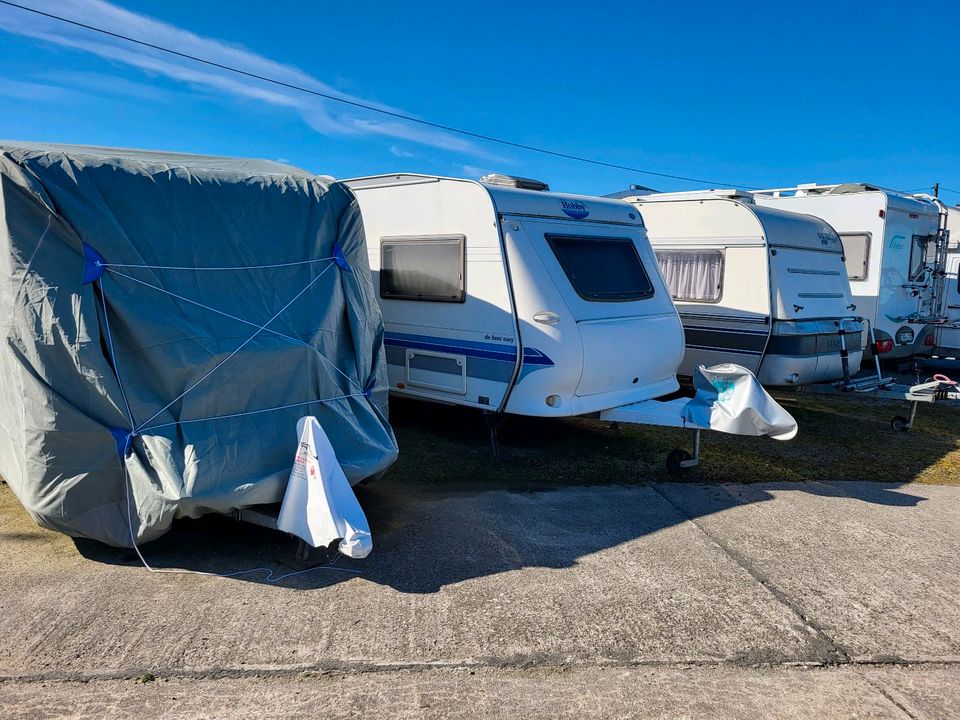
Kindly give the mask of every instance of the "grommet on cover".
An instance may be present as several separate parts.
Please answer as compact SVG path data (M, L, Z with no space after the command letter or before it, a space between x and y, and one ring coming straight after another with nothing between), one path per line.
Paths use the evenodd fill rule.
M117 450L121 461L130 456L132 449L132 444L133 434L128 430L124 428L110 428L111 435L113 436L117 446Z
M346 272L352 272L348 262L343 253L341 246L337 242L333 247L333 258L336 265Z
M83 255L84 259L83 278L83 284L89 284L99 279L103 272L106 263L104 257L97 251L85 243L83 243Z
M368 399L370 399L376 384L376 376L372 376L364 388L363 395Z

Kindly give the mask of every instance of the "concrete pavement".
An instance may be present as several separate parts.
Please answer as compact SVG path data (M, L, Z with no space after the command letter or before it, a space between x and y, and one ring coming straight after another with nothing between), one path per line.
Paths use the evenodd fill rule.
M35 528L6 487L0 488L0 677L0 703L6 717L77 716L228 716L256 705L265 717L396 715L404 717L799 717L951 717L960 705L960 488L847 482L737 485L655 484L556 488L539 492L477 491L431 493L382 481L358 490L374 529L373 555L269 585L260 571L235 579L146 572L130 552L72 540ZM221 572L265 566L281 572L297 569L291 542L278 534L213 518L187 522L143 551L155 566Z

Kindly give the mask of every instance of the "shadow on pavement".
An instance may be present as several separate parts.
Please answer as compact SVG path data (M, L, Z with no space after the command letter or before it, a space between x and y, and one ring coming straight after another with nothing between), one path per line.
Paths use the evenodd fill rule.
M689 432L663 429L616 428L600 422L578 419L511 418L505 429L504 458L492 458L486 427L479 413L461 408L397 401L390 406L401 449L400 460L380 479L357 486L356 493L371 523L375 551L364 561L352 561L333 551L316 551L309 562L295 560L296 541L276 531L243 524L221 516L179 521L168 535L141 548L152 566L225 574L255 568L271 568L275 577L333 561L336 565L284 579L282 586L306 589L322 587L357 577L343 569L361 570L360 578L408 593L432 593L450 584L527 567L567 568L590 554L684 522L746 504L771 501L775 491L786 490L902 508L914 506L925 498L896 490L905 483L851 482L782 482L791 463L789 445L760 438L734 438L740 445L725 446L727 439L710 436L712 455L690 482L672 486L669 502L657 485L670 479L662 469L662 456L688 438ZM77 539L76 546L86 558L109 564L140 565L135 552ZM847 407L814 406L815 420L836 436L850 427ZM265 583L266 570L236 576L237 581ZM709 475L725 462L734 466L734 480L722 473ZM779 481L741 484L752 473ZM752 452L765 463L748 466ZM823 462L854 463L849 457L830 461L825 454Z
M364 561L352 561L333 552L326 557L336 559L336 565L282 580L283 587L310 589L332 585L358 576L335 568L360 570L359 578L407 593L433 593L450 584L528 567L569 568L590 554L684 522L746 504L772 501L775 491L789 490L897 507L913 507L925 498L897 491L898 484L844 483L840 486L821 483L770 483L733 486L689 483L671 486L671 503L657 490L658 484L567 486L523 491L462 489L453 480L442 494L386 478L356 489L374 534L374 552ZM158 568L179 568L217 573L264 567L273 569L276 576L324 563L324 551L317 551L310 563L295 561L296 542L282 533L239 523L218 515L199 519L180 521L168 535L141 548L149 563ZM94 542L77 540L75 545L86 558L109 564L140 565L133 551L111 548ZM262 584L267 573L257 571L234 579Z

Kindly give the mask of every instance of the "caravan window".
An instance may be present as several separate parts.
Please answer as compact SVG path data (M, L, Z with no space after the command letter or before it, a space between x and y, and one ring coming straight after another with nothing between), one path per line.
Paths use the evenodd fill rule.
M674 300L714 303L720 300L722 292L724 257L720 250L669 250L656 252L663 276Z
M615 302L631 301L651 297L654 291L632 240L628 238L617 238L559 235L550 234L545 237L574 289L581 298L590 301Z
M915 281L921 280L926 270L926 258L927 248L932 236L914 235L912 239L910 257L910 270L909 281Z
M843 248L845 264L849 280L863 280L867 278L869 256L870 236L869 232L859 234L841 234L840 236Z
M405 237L383 238L381 244L380 295L386 299L397 299L460 303L465 301L465 236L453 236Z

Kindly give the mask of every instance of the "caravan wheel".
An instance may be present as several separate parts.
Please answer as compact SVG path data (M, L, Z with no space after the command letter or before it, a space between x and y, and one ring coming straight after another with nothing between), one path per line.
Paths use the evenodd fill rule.
M692 455L686 451L681 449L674 449L667 455L666 462L666 467L668 472L672 477L677 478L686 477L689 473L689 468L683 466L683 463L692 459Z
M906 418L902 416L896 416L892 418L890 423L893 430L898 433L907 433L910 429L910 421Z

